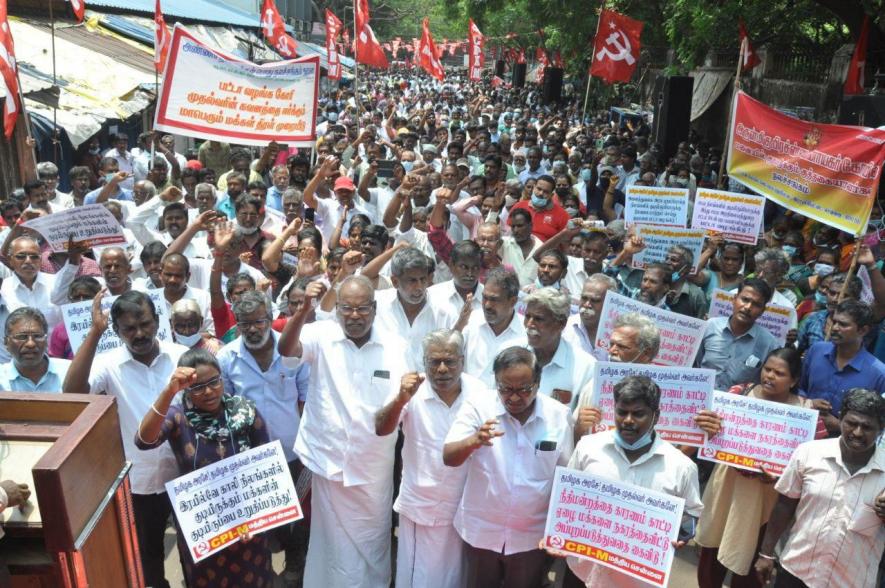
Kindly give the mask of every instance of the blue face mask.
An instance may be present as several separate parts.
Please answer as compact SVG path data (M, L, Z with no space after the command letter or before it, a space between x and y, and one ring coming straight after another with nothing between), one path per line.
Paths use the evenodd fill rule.
M543 209L547 207L549 203L549 199L539 197L533 194L531 197L531 202L534 207L538 209Z
M823 306L827 304L828 300L827 296L819 292L815 292L815 296L814 297L816 304Z
M410 173L413 169L415 161L401 161L401 163L406 173Z
M614 441L618 446L627 451L635 451L643 448L652 443L653 439L652 435L653 433L653 427L650 427L648 431L641 437L631 444L624 441L617 430L614 431Z
M795 246L787 245L783 245L782 249L791 259L796 255L797 249Z
M587 168L583 168L580 173L580 175L581 181L585 182L589 182L591 180L592 176L592 170Z

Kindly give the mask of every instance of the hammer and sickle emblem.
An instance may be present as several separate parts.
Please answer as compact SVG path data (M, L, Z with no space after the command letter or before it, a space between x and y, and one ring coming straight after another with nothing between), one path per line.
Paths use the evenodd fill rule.
M636 62L631 52L632 48L629 39L622 31L618 31L612 32L606 40L606 46L602 47L596 55L597 60L601 60L606 56L614 61L619 61L624 60L628 65L632 65ZM608 49L611 45L615 50L614 52Z

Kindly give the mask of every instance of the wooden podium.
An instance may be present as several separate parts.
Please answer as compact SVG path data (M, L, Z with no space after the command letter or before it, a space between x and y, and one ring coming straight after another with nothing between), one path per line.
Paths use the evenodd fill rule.
M21 588L78 587L143 588L144 584L139 557L128 475L129 463L125 461L116 403L112 397L96 395L0 393L0 479L28 483L33 493L27 507L6 509L0 516L5 536L0 542L0 585Z

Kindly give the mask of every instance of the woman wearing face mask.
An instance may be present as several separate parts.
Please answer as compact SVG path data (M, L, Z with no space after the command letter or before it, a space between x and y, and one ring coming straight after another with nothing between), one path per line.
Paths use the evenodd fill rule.
M800 322L810 314L817 311L826 309L828 301L828 293L833 275L833 271L823 276L814 275L809 278L809 282L813 277L817 286L811 295L807 296L804 300L797 305L797 317Z
M699 271L688 279L705 290L708 300L712 298L713 292L717 289L729 290L738 286L743 281L744 276L741 272L744 266L745 256L744 248L740 243L726 242L719 235L708 238L701 255L699 265ZM709 263L710 268L706 269Z
M804 247L804 239L800 231L789 231L784 240L784 244L782 248L790 259L790 268L787 273L786 279L796 284L801 280L806 278L812 274L812 270L805 262L803 253Z
M215 356L224 344L216 338L207 333L201 333L203 322L202 312L198 304L193 299L181 299L174 303L171 308L170 321L175 342L192 349L203 349Z
M702 547L698 567L698 585L703 588L720 588L728 571L732 571L731 588L761 588L760 584L752 568L770 515L778 496L773 485L776 479L762 468L757 473L717 464L714 468L703 495L704 510L700 518L695 540ZM800 407L811 408L811 401L798 395L798 384L802 365L800 353L793 348L786 347L772 351L763 364L759 383L748 383L732 387L729 392L769 401ZM816 438L826 438L826 430L819 420Z
M168 441L178 464L179 474L189 473L236 454L269 442L268 433L263 419L251 401L241 396L226 394L219 366L214 356L205 350L191 349L182 355L169 383L160 393L143 418L135 437L135 444L142 450L156 449ZM275 576L271 563L271 555L265 534L246 537L198 563L194 563L183 536L179 531L178 546L187 586L214 587L233 579L238 586L271 586ZM181 391L180 401L174 400Z

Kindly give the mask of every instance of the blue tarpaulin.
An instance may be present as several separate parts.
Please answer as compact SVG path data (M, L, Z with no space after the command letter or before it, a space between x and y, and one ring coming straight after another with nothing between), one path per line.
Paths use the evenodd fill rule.
M260 27L260 21L258 13L250 13L215 0L161 0L161 9L167 20L184 19L206 23L217 23L242 27L249 27L256 28ZM137 14L141 13L152 17L155 9L155 0L88 0L87 8L100 11L104 8L115 9L130 14Z

